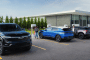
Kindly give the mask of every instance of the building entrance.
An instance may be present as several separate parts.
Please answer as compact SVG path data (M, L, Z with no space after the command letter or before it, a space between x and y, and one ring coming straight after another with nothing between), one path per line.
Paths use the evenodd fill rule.
M80 16L80 26L87 26L87 17L85 16Z

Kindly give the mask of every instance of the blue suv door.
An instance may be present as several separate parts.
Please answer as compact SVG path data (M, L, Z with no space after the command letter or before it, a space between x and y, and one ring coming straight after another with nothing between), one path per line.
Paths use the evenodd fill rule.
M48 29L47 27L45 34L44 32L45 36L51 37L50 36L50 32L52 29L50 26Z
M52 30L50 32L50 37L55 37L55 36L59 29L57 28L52 27Z

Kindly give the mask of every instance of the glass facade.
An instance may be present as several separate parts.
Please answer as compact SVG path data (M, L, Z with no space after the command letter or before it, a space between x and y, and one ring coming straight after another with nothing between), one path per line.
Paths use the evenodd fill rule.
M71 23L74 24L79 24L79 26L88 26L89 23L90 25L90 16L78 15L72 15Z
M90 24L90 17L88 17L88 24Z
M72 24L79 24L79 15L72 15Z
M87 26L87 16L80 16L80 26Z

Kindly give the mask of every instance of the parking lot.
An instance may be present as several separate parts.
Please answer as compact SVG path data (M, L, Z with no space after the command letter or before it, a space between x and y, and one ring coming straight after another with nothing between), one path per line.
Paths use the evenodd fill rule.
M81 40L77 38L75 38L69 42L57 42L53 40L55 39L48 39L50 38L46 39L37 39L33 38L32 43L33 41L32 49L28 51L20 51L22 50L18 51L15 51L5 55L6 56L0 56L0 59L5 60L90 60L90 39L83 39Z

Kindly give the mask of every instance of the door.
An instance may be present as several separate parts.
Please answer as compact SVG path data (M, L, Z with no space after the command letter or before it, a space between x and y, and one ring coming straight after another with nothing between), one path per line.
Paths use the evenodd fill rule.
M44 35L48 37L50 37L50 33L52 29L51 27L50 27L46 29Z
M87 26L87 17L85 16L80 16L80 26Z
M56 33L56 31L57 33L59 29L54 27L53 27L51 31L50 30L50 35L51 37L55 37Z

